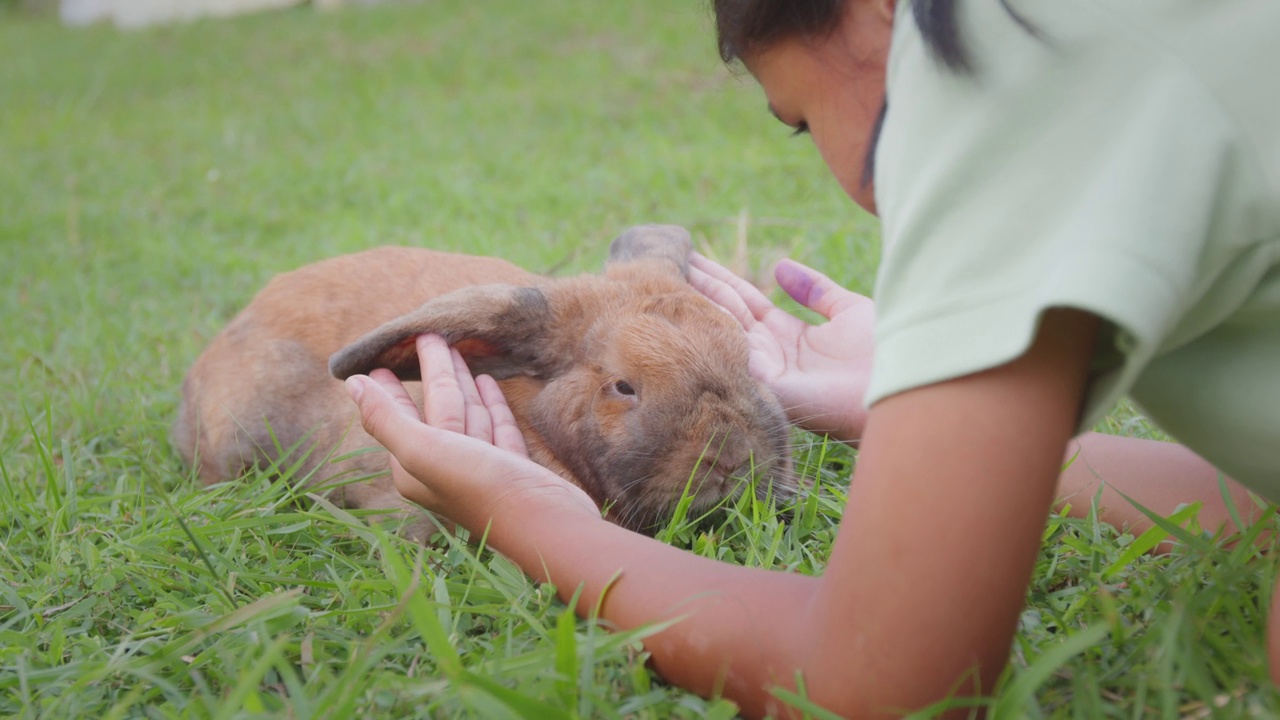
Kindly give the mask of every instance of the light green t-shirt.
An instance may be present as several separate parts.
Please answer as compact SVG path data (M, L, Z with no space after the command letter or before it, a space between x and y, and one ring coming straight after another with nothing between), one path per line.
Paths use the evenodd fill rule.
M876 155L876 197L883 224L884 249L877 284L877 351L868 404L900 391L991 368L1018 357L1030 345L1041 312L1052 307L1079 308L1103 317L1106 327L1080 427L1088 428L1128 392L1155 423L1223 470L1273 501L1280 496L1280 0L1028 0L1009 3L1040 37L1025 30L994 0L959 1L960 32L976 68L971 76L948 71L929 56L905 2L900 3L887 74L888 111Z

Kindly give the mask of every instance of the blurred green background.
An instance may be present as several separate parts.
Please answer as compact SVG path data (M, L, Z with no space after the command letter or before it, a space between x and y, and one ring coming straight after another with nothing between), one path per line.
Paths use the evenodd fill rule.
M670 0L640 3L432 2L389 4L324 13L309 8L124 33L103 25L71 30L27 13L10 13L0 25L0 47L7 48L0 83L0 218L6 312L4 391L36 402L51 385L63 386L54 403L156 403L159 417L166 413L181 374L205 340L273 274L320 258L382 244L407 244L500 255L536 271L569 272L599 268L610 238L630 223L665 222L687 225L706 251L730 255L742 213L748 214L748 243L755 264L820 246L836 275L866 290L873 271L871 226L833 184L805 139L792 140L768 114L758 88L725 70L716 56L703 4Z

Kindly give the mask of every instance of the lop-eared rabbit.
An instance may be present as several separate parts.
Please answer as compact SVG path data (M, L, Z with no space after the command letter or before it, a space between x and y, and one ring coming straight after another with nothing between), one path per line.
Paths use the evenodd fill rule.
M329 495L350 508L405 508L389 477L386 451L352 453L379 445L361 430L354 407L339 379L385 366L407 381L421 379L413 340L421 333L438 333L462 353L472 371L498 379L534 460L584 489L616 524L649 533L669 518L684 492L694 492L693 511L700 511L738 492L746 475L754 475L756 492L786 499L795 493L785 417L772 391L749 377L747 337L734 320L686 283L691 242L685 229L671 226L638 226L613 240L605 274L551 280L531 273L503 260L405 247L384 247L322 261L275 277L212 342L189 371L174 432L175 446L206 484L232 479L254 469L285 469L314 486L334 486ZM410 526L411 535L424 540L435 526L423 517ZM420 384L412 383L408 391L420 399Z

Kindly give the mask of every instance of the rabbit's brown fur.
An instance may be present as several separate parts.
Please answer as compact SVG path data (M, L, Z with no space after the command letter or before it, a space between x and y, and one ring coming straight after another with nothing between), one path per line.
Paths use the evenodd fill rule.
M252 468L278 467L315 482L359 478L332 490L344 505L360 508L404 507L389 478L385 452L347 453L378 445L362 431L339 378L386 366L408 381L419 379L413 337L424 332L439 333L463 353L473 371L498 378L536 461L582 487L621 525L647 531L668 517L687 485L697 493L695 508L710 506L738 489L740 476L751 469L781 497L794 493L784 416L771 392L748 376L746 338L734 320L691 288L685 279L690 242L683 229L642 225L615 239L606 274L554 280L533 275L503 260L411 248L387 247L327 260L278 276L217 336L188 373L174 436L179 451L207 484L233 478Z

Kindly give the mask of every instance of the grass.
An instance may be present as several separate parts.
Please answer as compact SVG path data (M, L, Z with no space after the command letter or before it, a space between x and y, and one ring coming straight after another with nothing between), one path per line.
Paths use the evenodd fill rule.
M701 2L618 3L433 0L328 13L296 11L127 34L101 27L73 30L0 7L0 275L0 643L0 714L21 717L732 717L734 707L667 687L645 669L640 632L613 634L582 621L499 557L458 544L424 550L341 510L259 477L206 490L193 481L166 441L183 372L206 342L272 274L327 256L389 242L502 255L533 270L560 274L597 269L612 235L633 222L672 222L688 226L704 251L734 261L745 238L752 273L783 254L817 264L854 289L869 291L877 257L876 225L844 199L813 150L768 117L758 90L718 65ZM1254 717L1280 714L1280 699L1265 681L1264 620L1274 569L1250 549L1183 532L1180 551L1158 559L1132 551L1144 542L1097 523L1054 517L1049 524L1008 675L991 703L1004 717ZM797 462L817 486L788 513L745 499L708 522L674 521L663 539L707 556L764 567L821 572L838 522L854 457L847 449L806 440ZM1139 417L1123 409L1107 422L1115 432L1149 433Z

